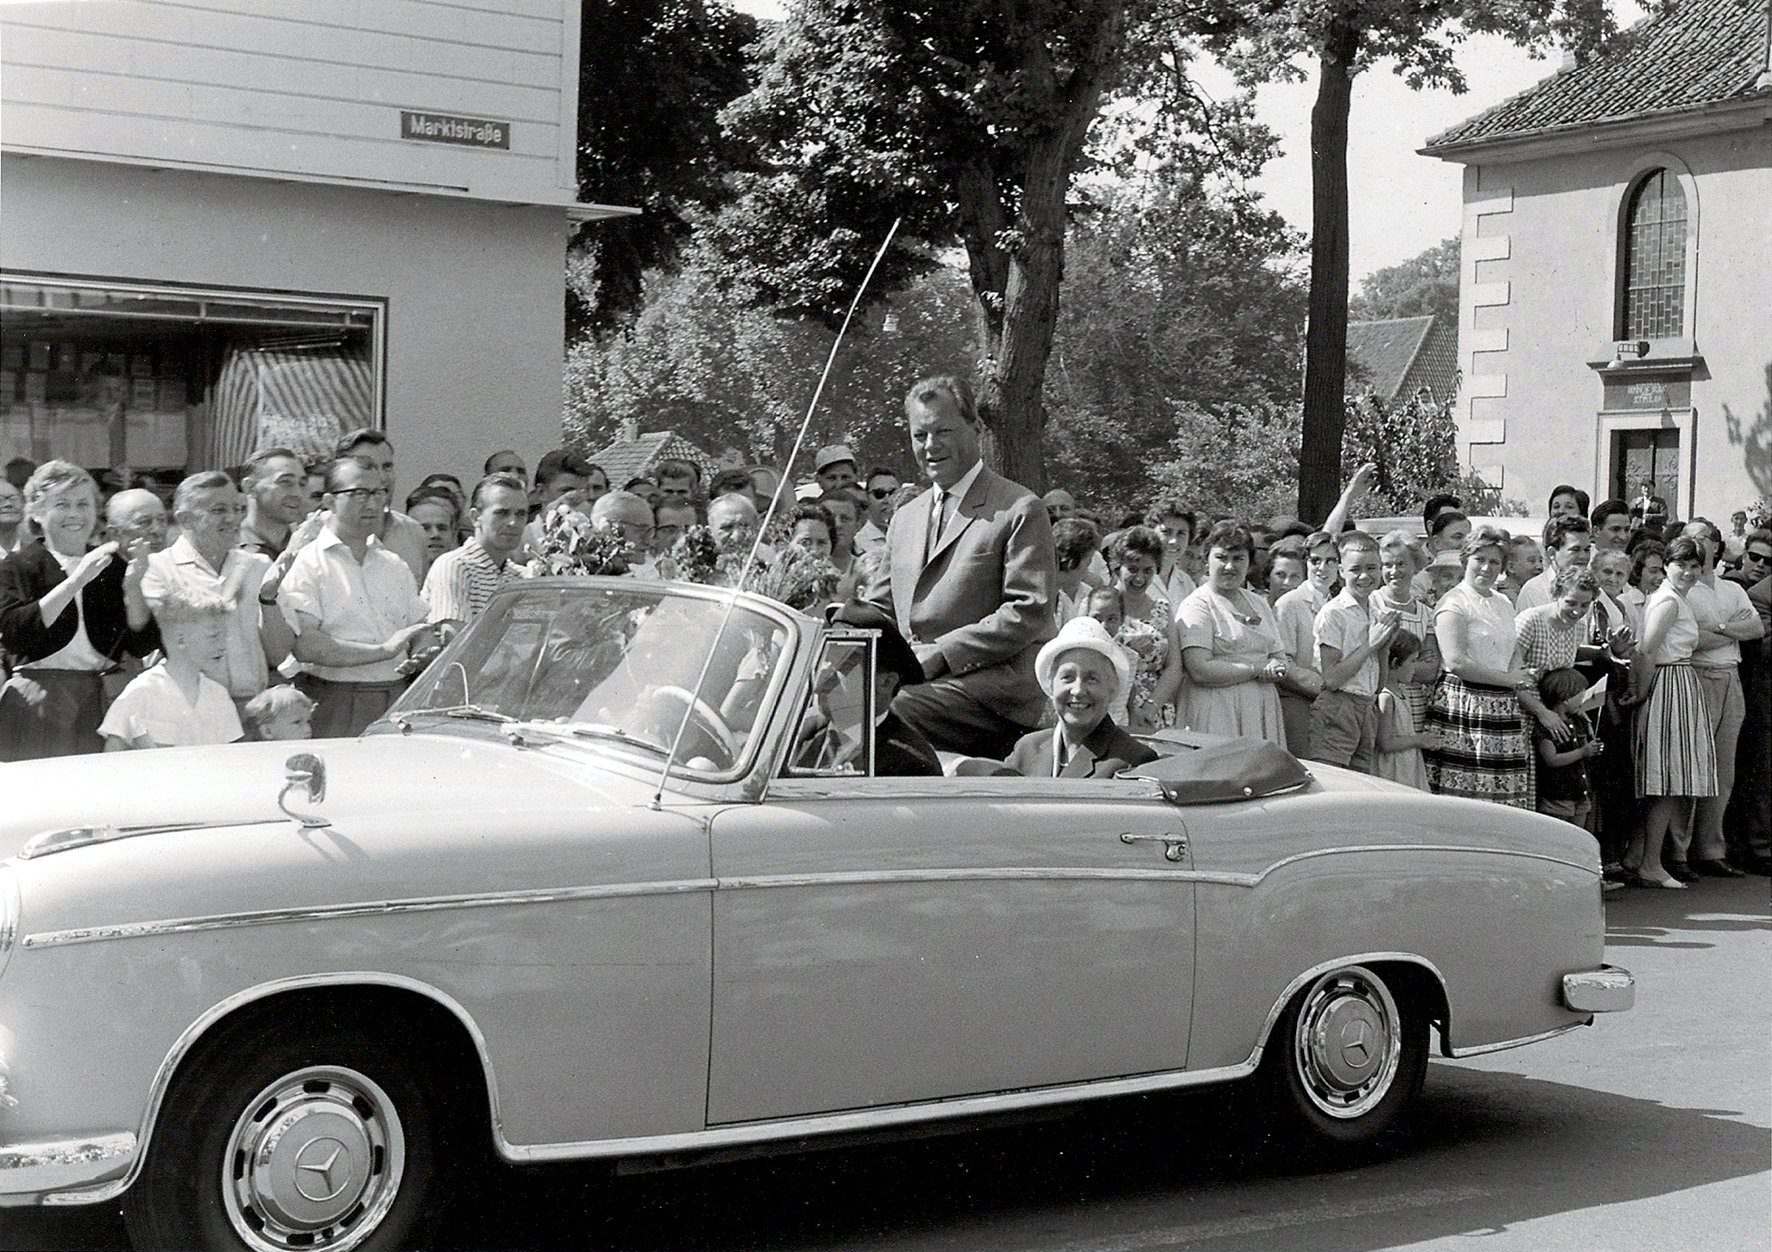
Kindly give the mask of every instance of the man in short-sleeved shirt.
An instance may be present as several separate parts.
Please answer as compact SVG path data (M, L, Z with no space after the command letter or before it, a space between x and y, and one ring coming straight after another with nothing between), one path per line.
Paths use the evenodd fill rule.
M234 605L227 622L226 676L215 675L238 705L266 688L270 666L280 664L288 653L293 634L275 606L276 580L294 557L280 557L276 563L266 556L237 546L247 504L226 474L213 471L192 475L178 486L173 513L180 526L180 536L167 550L151 554L141 590L150 607L157 609L170 588L176 585L213 593Z
M475 532L465 544L438 557L428 573L423 594L429 605L429 621L456 629L475 619L514 571L510 561L523 544L528 495L518 478L505 474L491 474L475 486L469 515Z
M429 607L419 594L408 564L383 546L375 536L387 498L385 483L376 467L355 458L341 458L328 469L326 501L331 514L323 533L297 555L279 590L278 603L296 622L295 656L307 667L298 684L316 703L314 736L356 735L385 710L405 685L398 668L414 638L426 631Z

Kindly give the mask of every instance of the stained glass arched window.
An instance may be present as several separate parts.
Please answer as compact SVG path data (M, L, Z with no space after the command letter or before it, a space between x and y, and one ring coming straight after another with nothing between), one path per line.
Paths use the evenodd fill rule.
M1647 339L1675 337L1683 333L1686 266L1687 202L1676 176L1668 169L1657 169L1640 179L1630 197L1624 217L1622 339Z

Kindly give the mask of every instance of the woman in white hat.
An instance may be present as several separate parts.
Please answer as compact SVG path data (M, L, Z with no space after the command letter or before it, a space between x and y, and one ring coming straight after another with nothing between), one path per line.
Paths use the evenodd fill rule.
M1044 645L1035 659L1036 678L1052 702L1058 721L1054 728L1033 731L1019 739L1006 763L1025 777L1105 778L1155 759L1157 755L1115 724L1108 712L1131 684L1131 667L1126 652L1093 617L1078 617L1065 624L1056 637Z

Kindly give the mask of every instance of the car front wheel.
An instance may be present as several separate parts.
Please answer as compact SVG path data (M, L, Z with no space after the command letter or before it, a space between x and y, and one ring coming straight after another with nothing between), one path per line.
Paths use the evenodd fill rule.
M215 1042L183 1069L168 1092L143 1174L124 1196L124 1215L135 1248L226 1248L265 1252L342 1252L405 1247L418 1235L439 1154L434 1078L427 1066L396 1054L366 1035L350 1028L308 1040L273 1031L243 1032Z
M1425 1016L1372 969L1352 964L1316 977L1294 998L1276 1024L1265 1060L1265 1083L1274 1111L1297 1132L1307 1156L1331 1162L1354 1159L1389 1146L1404 1127L1408 1113L1422 1087L1427 1063L1428 1022Z

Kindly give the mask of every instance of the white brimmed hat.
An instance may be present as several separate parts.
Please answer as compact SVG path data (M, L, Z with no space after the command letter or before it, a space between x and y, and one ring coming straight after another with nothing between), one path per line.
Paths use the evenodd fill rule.
M1131 664L1125 649L1116 643L1101 624L1092 617L1079 616L1066 623L1054 638L1042 647L1035 660L1035 674L1040 687L1048 697L1052 696L1054 673L1063 654L1078 650L1092 651L1107 659L1112 664L1119 686L1108 703L1115 703L1130 690L1132 679Z

